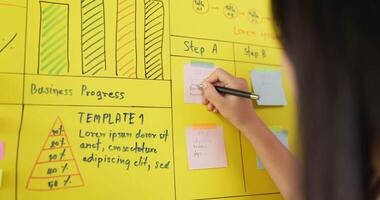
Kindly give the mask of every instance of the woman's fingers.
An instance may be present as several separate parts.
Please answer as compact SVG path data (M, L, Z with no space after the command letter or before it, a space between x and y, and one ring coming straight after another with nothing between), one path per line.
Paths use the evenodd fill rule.
M203 85L202 93L204 98L206 99L211 103L217 107L221 106L223 103L223 96L218 93L213 85L207 82L206 81Z
M204 105L208 105L209 102L207 98L205 98L202 94L202 104Z
M211 103L210 102L207 106L209 111L211 112L218 113L219 112L217 108Z
M211 103L210 102L207 106L209 111L213 111L215 108L215 106Z
M221 68L218 68L214 70L214 72L209 75L204 81L205 82L214 83L216 82L220 82L224 84L225 85L229 83L233 77L232 75L225 71Z
M226 84L222 82L219 81L212 84L215 86L218 86L225 87Z

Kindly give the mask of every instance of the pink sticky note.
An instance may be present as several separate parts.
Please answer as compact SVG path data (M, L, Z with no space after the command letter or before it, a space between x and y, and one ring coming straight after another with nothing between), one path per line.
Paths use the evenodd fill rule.
M2 141L0 141L0 160L4 160L4 153L5 143Z
M198 86L206 78L213 72L215 68L214 67L204 66L200 66L188 64L187 63L184 67L184 94L185 102L188 103L197 104L201 104L202 102L202 96L201 91Z
M207 127L193 127L195 126L186 128L186 137L188 157L188 163L189 169L197 169L220 168L227 167L227 162L225 146L224 140L223 127L219 126Z

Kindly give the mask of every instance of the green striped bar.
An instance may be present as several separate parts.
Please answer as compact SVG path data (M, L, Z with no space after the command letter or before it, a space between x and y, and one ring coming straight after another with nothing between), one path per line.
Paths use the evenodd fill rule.
M68 11L69 9L67 4L50 3L46 2L40 2L40 8L41 14L40 21L40 38L39 61L39 68L38 73L43 74L60 74L69 71L68 48L68 18L69 14Z

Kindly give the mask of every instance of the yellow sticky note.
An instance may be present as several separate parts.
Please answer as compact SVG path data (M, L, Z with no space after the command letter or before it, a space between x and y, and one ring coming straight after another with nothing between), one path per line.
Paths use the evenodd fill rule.
M0 189L2 186L3 172L3 169L0 169Z

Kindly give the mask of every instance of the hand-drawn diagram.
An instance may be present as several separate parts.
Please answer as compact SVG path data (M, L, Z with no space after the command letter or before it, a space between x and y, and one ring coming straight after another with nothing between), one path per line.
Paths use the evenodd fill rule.
M45 74L59 74L65 71L69 71L68 47L69 35L69 6L66 4L48 2L44 2L40 1L40 27L39 66L38 73Z
M144 39L145 51L144 55L145 63L145 78L150 79L163 79L163 57L162 59L164 28L164 6L162 1L158 0L145 0L145 15L144 22L145 20Z
M116 53L117 75L126 77L131 78L137 78L137 64L136 41L136 0L118 0L117 7L117 11L116 48Z
M81 0L81 39L82 45L82 73L85 75L95 75L100 72L106 70L105 45L105 25L104 0Z
M69 143L64 125L59 117L57 117L39 155L28 180L26 188L30 190L39 191L49 191L61 189L65 189L84 186L84 182L81 175Z
M107 68L106 43L106 16L111 14L106 12L105 7L106 1L102 0L80 0L80 48L81 52L80 63L74 66L81 66L80 75L93 76L106 73L109 74L107 70L116 70L112 73L119 77L152 79L155 80L160 80L164 79L164 68L163 64L165 12L165 5L163 0L146 0L142 1L132 0L116 0L116 10L109 10L116 12L115 22L115 50L114 54L115 64L115 68ZM76 15L75 9L69 9L72 5L68 3L60 3L40 1L41 16L40 23L40 42L38 74L48 74L59 75L66 72L72 73L77 70L70 70L70 68L76 60L74 55L72 62L69 58L69 44L76 46L79 44L75 41L76 34L70 37L75 37L70 41L69 37L70 26L69 19L70 12L74 12L72 16ZM144 51L143 62L145 64L138 68L138 58L137 53L138 45L137 34L139 29L145 33L142 35L144 43L140 45ZM144 25L138 28L136 20L139 7L140 4L144 15L143 21Z
M191 80L191 83L189 91L190 91L190 95L193 96L201 96L202 94L202 90L200 88L199 84L202 83L202 80L198 79L194 79L196 80Z
M11 44L12 44L12 43L15 39L17 37L17 33L16 33L8 40L7 40L3 38L2 40L5 41L3 45L2 43L4 42L0 41L0 54L5 50L8 48L12 49L13 48Z
M201 14L207 14L210 10L217 11L221 11L226 18L229 19L235 19L242 16L246 16L247 20L252 23L254 24L258 24L262 23L263 19L265 19L269 20L271 18L264 18L259 11L258 11L254 9L249 9L248 11L244 12L245 11L240 11L236 5L232 3L229 3L222 6L210 6L209 1L207 0L194 0L193 3L193 9L196 13Z

